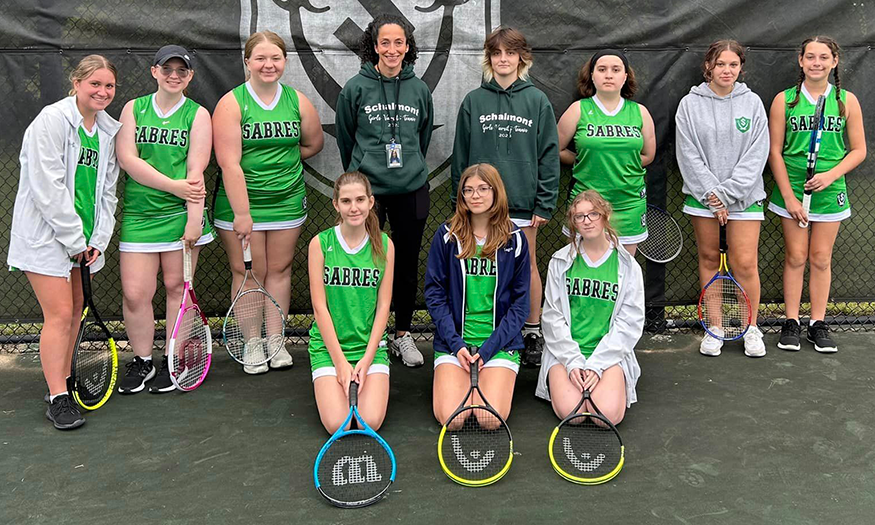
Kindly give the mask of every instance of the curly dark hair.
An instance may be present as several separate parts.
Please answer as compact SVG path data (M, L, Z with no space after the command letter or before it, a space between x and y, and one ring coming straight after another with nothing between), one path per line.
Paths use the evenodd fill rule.
M359 55L362 63L378 64L379 56L374 49L377 41L380 28L385 25L392 24L400 26L404 31L406 40L409 47L402 61L403 65L414 64L418 56L413 27L403 18L394 15L386 14L381 14L374 18L372 22L366 28L361 38L359 48Z

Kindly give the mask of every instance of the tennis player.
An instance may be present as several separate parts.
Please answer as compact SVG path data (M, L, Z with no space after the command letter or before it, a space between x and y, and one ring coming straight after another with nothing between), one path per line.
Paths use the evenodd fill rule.
M523 366L539 366L543 345L540 323L540 312L542 300L542 283L536 260L537 233L539 227L547 223L555 208L559 183L559 154L554 112L547 96L528 79L528 72L533 63L531 48L522 33L510 27L499 27L485 39L483 61L483 81L480 87L467 94L460 108L457 121L452 167L453 195L464 168L477 163L487 163L496 167L501 175L508 193L508 203L512 222L521 228L528 241L531 278L530 289L530 312L523 329L525 348L520 358Z
M806 261L809 265L809 284L811 311L806 337L818 352L835 353L839 348L830 336L825 317L831 282L831 263L833 249L841 222L850 217L851 212L845 176L866 158L866 146L862 113L859 101L853 94L841 88L839 69L840 48L836 41L829 37L817 36L804 41L797 56L800 69L796 85L778 94L773 100L770 111L770 150L769 161L776 185L771 194L768 209L781 217L785 243L785 255L783 281L786 320L783 325L778 347L787 350L800 350L800 306ZM816 102L819 95L825 95L824 126L814 178L806 182L806 163ZM813 191L809 214L805 214L801 202L805 188ZM810 222L810 229L798 227L800 221ZM828 81L831 72L835 82L834 86ZM843 140L847 132L849 146Z
M381 228L389 221L393 240L398 250L394 285L395 336L389 346L390 351L401 358L405 366L416 367L423 365L423 358L410 333L418 282L422 237L429 212L430 201L426 155L430 143L434 118L433 99L427 85L415 75L414 67L417 57L417 48L412 27L405 19L392 15L379 15L365 28L360 45L361 70L345 84L338 98L335 122L337 142L344 170L361 172L369 178L375 195L378 216Z
M386 414L389 391L389 362L385 344L385 334L391 302L394 264L394 245L381 230L375 208L375 201L368 178L357 171L341 175L335 182L332 203L338 214L338 225L320 232L309 244L308 261L311 298L315 319L310 331L309 353L316 401L322 423L329 433L334 433L344 421L349 411L349 383L355 380L359 386L359 412L366 423L374 429L379 429Z
M637 400L635 387L641 372L633 349L644 330L644 288L641 268L631 255L623 248L612 225L611 205L594 190L585 190L576 196L567 212L568 229L573 232L568 244L553 254L548 270L542 319L546 344L535 396L551 401L555 415L561 419L569 415L580 401L584 389L589 389L596 404L610 421L617 425L623 419L626 409Z
M443 424L458 406L470 386L470 366L476 366L481 370L480 386L485 396L505 420L509 415L523 344L521 330L529 309L530 264L526 236L510 220L507 197L502 179L497 170L489 164L476 164L464 169L459 181L455 214L449 222L440 226L434 236L429 254L425 280L425 299L430 314L436 326L434 337L434 358L433 411L439 423ZM469 346L479 346L479 353L472 355Z
M619 50L601 50L594 54L581 68L578 78L578 88L581 99L573 103L561 117L558 125L559 143L564 164L573 164L573 186L569 194L569 203L584 189L595 189L611 204L614 211L613 223L621 242L633 256L638 244L647 238L646 211L645 167L654 160L656 141L653 121L646 107L631 100L637 90L635 75L625 55ZM566 149L573 140L577 153Z
M114 228L117 199L115 194L118 172L114 139L122 125L104 111L116 94L117 68L101 55L89 55L82 59L70 74L71 87L70 96L43 108L25 131L20 155L21 171L13 213L7 262L11 270L24 272L38 300L43 316L39 347L43 373L49 389L46 399L50 404L45 415L58 430L74 429L86 422L68 391L67 381L71 368L72 353L83 308L81 274L71 269L85 263L94 274L104 266L104 256Z
M232 273L232 295L239 289L245 274L241 241L251 247L255 275L287 316L291 292L291 267L298 239L307 215L307 203L302 161L318 153L323 147L323 135L317 111L303 94L280 82L286 63L286 46L281 37L269 30L251 34L243 49L248 80L222 97L214 112L213 129L216 157L222 172L222 180L217 189L214 217L215 225L227 253ZM281 339L276 339L267 343L281 348L269 348L269 353L278 352L270 362L270 368L287 368L294 364ZM246 373L259 374L269 371L268 364L243 366Z
M752 324L744 335L744 353L750 357L763 357L766 353L763 335L756 324L761 289L757 264L760 227L764 219L763 204L766 197L762 175L769 153L768 120L760 97L739 80L745 61L744 47L734 40L719 40L709 46L702 65L705 82L693 87L681 101L676 114L676 155L683 181L683 191L686 195L683 211L690 216L696 237L699 277L703 288L717 272L720 258L719 243L719 227L725 224L729 249L728 255L735 277L747 294L751 302ZM700 345L700 353L709 356L719 356L724 342L706 333ZM722 331L717 327L712 327L712 331Z
M176 389L170 377L166 354L162 356L161 367L153 367L152 356L155 326L152 302L157 286L157 275L160 268L166 293L166 330L169 339L182 298L183 280L182 246L185 242L192 250L192 261L194 266L200 247L213 240L213 231L204 214L204 170L209 162L212 149L212 131L209 111L184 95L194 76L191 53L177 45L168 45L158 49L150 71L157 84L156 92L130 101L124 106L121 116L122 127L117 140L119 164L127 174L120 236L121 274L125 327L134 355L119 383L119 393L132 394L144 390L146 381L155 378L149 389L152 393L170 392Z

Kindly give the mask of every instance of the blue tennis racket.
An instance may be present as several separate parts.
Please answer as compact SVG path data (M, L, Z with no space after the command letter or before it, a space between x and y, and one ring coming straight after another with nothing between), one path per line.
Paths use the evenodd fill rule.
M316 488L331 504L343 508L357 508L370 505L380 500L394 480L396 473L396 462L393 452L385 440L366 424L359 414L357 407L358 384L351 381L349 391L350 411L345 421L323 446L316 459L314 467L314 479ZM360 429L352 429L353 415Z

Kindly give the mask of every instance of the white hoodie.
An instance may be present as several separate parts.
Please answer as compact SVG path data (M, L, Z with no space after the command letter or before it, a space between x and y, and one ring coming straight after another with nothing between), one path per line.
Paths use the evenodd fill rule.
M75 96L70 96L44 108L25 131L20 156L21 172L14 208L7 264L20 270L56 277L69 277L73 264L69 258L87 249L81 220L75 211L74 202L76 166L81 146L78 130L84 120L76 105ZM102 110L96 116L99 140L99 158L96 187L96 205L94 230L89 244L100 251L101 255L91 268L93 273L104 266L104 255L116 224L114 215L117 203L116 186L119 170L115 150L115 136L122 125Z
M577 254L571 245L566 245L554 253L550 261L545 288L545 298L541 321L545 342L542 362L535 395L543 399L550 400L546 376L553 365L562 364L568 373L574 369L594 370L600 377L606 369L619 364L624 372L627 407L637 401L636 386L641 371L633 350L642 335L645 317L644 290L642 271L635 259L621 246L617 248L619 261L618 272L619 291L608 329L589 358L584 357L577 342L572 338L570 326L571 322L570 305L566 289L566 273L571 267Z

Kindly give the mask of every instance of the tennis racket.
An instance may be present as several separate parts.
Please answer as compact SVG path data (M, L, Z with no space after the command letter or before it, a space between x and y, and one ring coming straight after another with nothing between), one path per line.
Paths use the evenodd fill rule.
M333 505L344 508L356 508L370 505L380 500L394 480L396 472L396 462L393 452L385 440L366 424L359 414L357 406L358 385L354 380L349 387L350 411L345 421L323 446L317 456L314 467L314 478L316 489ZM353 429L352 420L354 416L359 429ZM345 430L348 424L351 429Z
M208 323L198 304L193 288L191 250L183 242L183 256L184 286L181 304L168 345L168 363L171 379L175 386L184 391L190 391L200 386L206 377L210 367L212 351L212 338Z
M284 345L284 334L285 316L282 309L265 289L252 272L252 260L250 247L243 247L245 274L244 279L226 316L223 325L223 337L226 348L233 359L242 364L250 366L264 364L274 357Z
M78 405L85 409L92 410L99 408L110 398L116 382L118 367L117 345L94 305L91 286L90 267L86 266L84 259L80 265L84 304L80 326L73 353L69 389Z
M625 462L624 447L622 440L616 428L599 410L593 401L589 390L584 390L581 400L571 414L561 421L551 434L548 447L549 458L555 471L566 480L583 485L597 485L613 479L621 470ZM593 409L593 413L585 411L584 403L588 401Z
M823 113L825 104L825 95L820 95L817 100L813 120L814 125L811 134L807 159L806 176L806 182L810 180L814 175L823 131L824 117ZM802 204L807 218L809 212L812 195L812 191L805 189ZM799 228L808 228L808 222L803 221L799 221Z
M438 445L438 456L442 470L452 480L465 486L474 487L489 485L501 479L509 470L513 457L513 442L511 433L505 421L485 398L479 386L479 371L478 362L470 364L470 375L471 385L461 404L444 424L439 436ZM475 390L484 404L479 404L473 395ZM472 355L477 354L477 347L472 347Z
M648 260L659 263L666 263L674 259L680 254L683 244L682 232L676 221L664 209L648 204L646 214L646 222L648 233L648 238L638 244L637 250Z
M744 335L750 326L752 313L750 301L743 289L730 272L727 259L726 225L720 225L720 265L717 272L705 286L700 295L698 306L699 321L707 333L717 339L727 341L739 339Z

